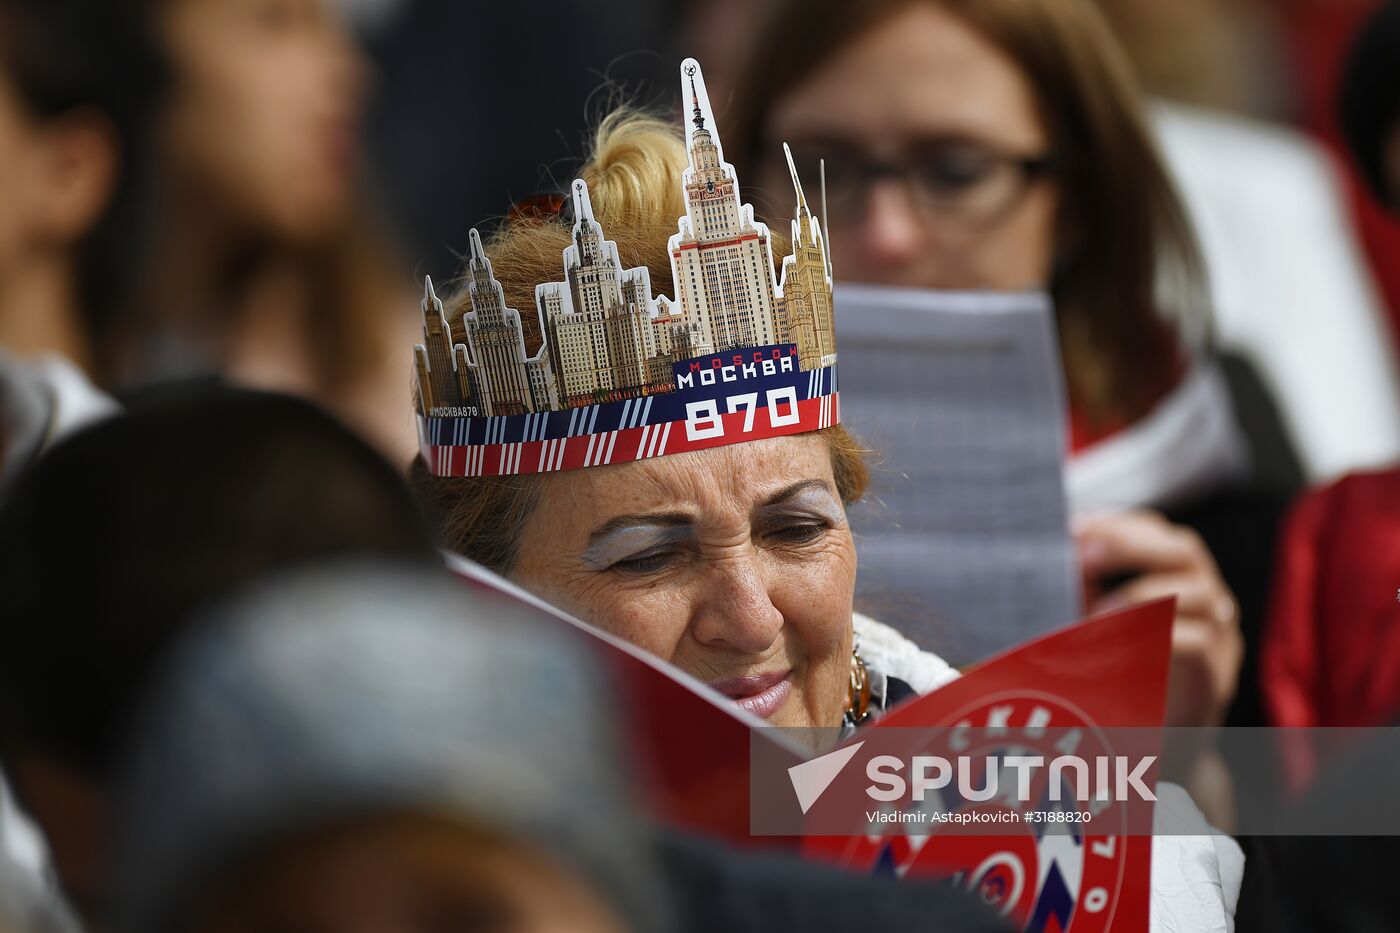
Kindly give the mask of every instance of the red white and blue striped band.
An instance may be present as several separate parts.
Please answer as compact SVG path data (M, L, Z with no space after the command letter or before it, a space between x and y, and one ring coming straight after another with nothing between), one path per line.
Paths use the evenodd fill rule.
M841 422L836 365L809 370L736 370L734 366L697 367L678 390L554 411L490 417L430 416L419 418L421 452L432 474L442 477L486 477L551 472L635 461L736 443L819 430Z

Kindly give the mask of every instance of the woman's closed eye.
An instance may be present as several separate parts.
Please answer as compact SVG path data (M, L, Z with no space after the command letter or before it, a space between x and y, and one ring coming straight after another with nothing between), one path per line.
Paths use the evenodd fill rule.
M823 519L807 517L794 518L777 523L764 531L764 538L783 544L796 545L811 543L824 536L831 527L830 523Z
M766 519L755 529L755 541L772 548L798 549L805 545L819 544L837 524L832 518L805 513L781 513Z
M754 516L755 539L775 546L795 549L823 541L831 530L845 525L845 513L833 490L824 482L809 481L784 492L778 500L771 502Z
M653 550L642 554L617 560L607 569L623 573L640 575L657 572L669 568L679 557L678 549L673 547L663 549Z

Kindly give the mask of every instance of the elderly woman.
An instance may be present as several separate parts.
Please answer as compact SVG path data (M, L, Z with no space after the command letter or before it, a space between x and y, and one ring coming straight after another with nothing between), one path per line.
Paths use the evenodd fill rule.
M699 678L761 717L784 726L835 726L912 691L897 675L924 691L955 674L941 660L918 652L896 634L852 616L857 555L845 508L862 497L869 479L864 453L844 428L837 423L818 430L591 468L485 478L436 475L421 456L413 467L415 485L442 530L444 546L511 578L550 602L661 657ZM669 125L639 114L617 113L604 122L596 137L593 161L582 173L593 208L621 257L648 270L651 281L672 278L667 240L687 205L682 176L688 169L688 150ZM549 216L517 217L482 251L477 240L470 273L477 288L482 268L498 279L504 305L529 308L537 285L558 276L560 254L571 245L571 225ZM907 670L868 669L870 653L894 654L916 661ZM465 304L443 317L457 326L481 309Z

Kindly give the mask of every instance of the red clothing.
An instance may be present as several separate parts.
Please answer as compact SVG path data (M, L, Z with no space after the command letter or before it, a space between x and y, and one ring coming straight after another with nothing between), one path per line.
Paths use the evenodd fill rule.
M1270 723L1280 726L1388 726L1400 715L1400 469L1388 472L1351 475L1328 487L1305 494L1294 507L1284 527L1274 579L1272 603L1261 646L1261 686Z

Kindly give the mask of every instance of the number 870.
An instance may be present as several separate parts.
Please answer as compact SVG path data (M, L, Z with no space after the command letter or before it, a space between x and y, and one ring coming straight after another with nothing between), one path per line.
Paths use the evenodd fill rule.
M719 411L717 399L686 403L686 432L688 441L706 440L723 436L725 432L723 418ZM775 428L797 424L800 419L796 387L788 387L767 390L765 406L770 425ZM725 400L728 415L744 410L742 433L752 433L759 397L757 392L728 396ZM779 409L785 405L787 410Z

